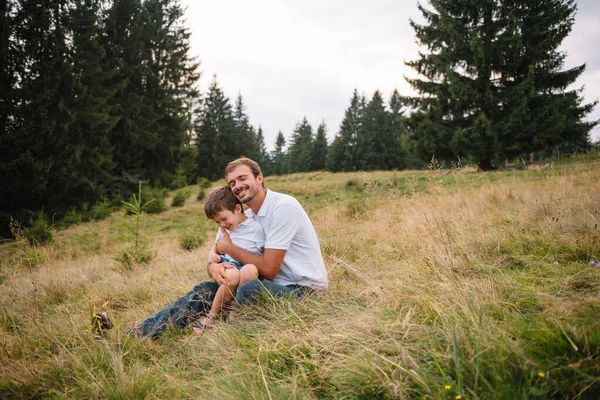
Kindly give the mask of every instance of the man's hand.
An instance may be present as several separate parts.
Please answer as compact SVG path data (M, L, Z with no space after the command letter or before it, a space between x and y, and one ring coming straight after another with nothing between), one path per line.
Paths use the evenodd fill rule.
M215 247L218 253L222 254L226 254L228 246L231 246L232 244L230 236L226 230L223 229L221 230L223 235L217 242Z
M215 282L219 284L228 284L229 280L225 271L224 263L212 263L207 266L208 273L211 278Z

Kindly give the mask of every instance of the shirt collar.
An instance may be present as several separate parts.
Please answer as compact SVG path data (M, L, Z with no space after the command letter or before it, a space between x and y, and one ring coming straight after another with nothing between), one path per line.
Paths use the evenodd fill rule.
M239 226L245 225L249 224L253 219L254 221L254 215L251 210L249 208L244 212L247 217Z

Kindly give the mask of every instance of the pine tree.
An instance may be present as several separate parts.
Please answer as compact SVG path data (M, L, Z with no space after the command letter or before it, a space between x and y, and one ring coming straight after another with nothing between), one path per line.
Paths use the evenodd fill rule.
M386 170L397 168L399 164L399 151L400 147L396 136L392 130L391 121L380 92L376 90L368 104L365 110L363 120L363 128L357 139L356 153L357 163L360 170Z
M313 141L313 131L305 116L302 121L298 123L292 134L288 151L289 172L293 173L298 172L308 172L311 168Z
M389 100L390 128L392 134L395 139L395 145L397 146L395 158L396 158L396 165L392 168L399 169L405 169L410 163L409 157L404 145L406 135L407 137L406 126L406 117L404 117L403 104L402 99L398 91L395 88Z
M567 141L586 142L588 132L595 123L584 123L581 118L588 114L595 104L582 105L582 99L577 91L565 92L566 88L584 71L584 65L562 72L565 54L556 50L571 30L576 6L572 0L479 0L469 3L440 0L431 0L432 11L419 6L428 24L422 26L411 21L419 42L430 50L417 60L406 63L426 78L409 80L414 89L424 96L406 100L418 110L410 119L411 139L424 157L452 158L456 156L469 156L484 169L491 169L493 161L521 152L541 149Z
M525 2L505 1L501 6L508 17L508 25L502 42L506 49L506 57L501 63L496 74L499 78L499 84L504 92L505 106L500 109L500 140L503 146L502 156L509 157L559 145L566 150L584 150L590 147L588 133L598 122L586 122L582 119L592 111L597 102L584 105L581 90L567 90L585 70L585 65L576 66L568 70L562 70L566 54L558 50L559 46L572 30L576 9L576 2L567 0L535 1L530 0Z
M268 175L273 173L273 169L272 162L269 156L264 140L264 136L263 131L261 126L259 124L258 130L256 134L256 147L258 151L257 155L256 160L259 164L264 175Z
M100 41L101 27L100 16L102 1L96 0L79 0L74 2L70 15L69 23L72 34L72 57L73 73L75 77L73 110L75 118L69 129L71 144L75 152L76 173L71 177L72 184L68 196L79 203L92 204L103 199L106 194L106 190L113 178L114 166L112 159L112 147L110 143L110 132L118 121L113 97L117 87L110 88L110 79L116 75L116 69L109 70L105 61L105 51Z
M69 134L69 126L73 120L73 112L68 105L72 104L73 80L67 45L67 9L64 1L22 1L14 11L12 39L10 43L16 63L7 72L19 83L13 86L9 122L2 138L2 147L8 149L2 161L2 175L11 185L3 185L2 199L7 199L7 211L36 211L44 207L46 211L52 213L73 203L66 195L71 184L70 178L75 172Z
M231 144L230 142L230 153L236 157L245 156L256 160L259 155L259 151L257 147L256 135L252 126L249 121L249 118L246 111L246 106L240 93L237 97L233 113L233 118L235 126L235 138Z
M4 0L0 2L0 99L0 141L7 137L7 136L12 129L11 125L14 119L16 104L18 100L17 94L18 88L17 83L18 79L17 75L18 59L19 51L15 42L15 35L16 23L15 19L16 5L14 2ZM7 151L6 147L0 146L1 151ZM4 160L5 156L0 158Z
M327 165L328 169L334 172L343 171L353 171L358 169L358 163L356 157L356 149L358 137L362 129L365 104L365 100L363 96L359 96L358 92L355 88L350 102L350 106L346 109L344 118L341 123L339 131L336 135L331 146L328 156Z
M236 127L230 102L218 85L215 74L203 102L202 106L195 120L196 146L198 150L197 161L199 177L205 177L213 181L220 179L223 175L225 166L232 160L240 156L237 152L237 148L232 146L236 136Z
M118 88L114 96L114 103L117 107L118 122L111 131L110 138L115 169L119 175L111 187L111 192L117 192L127 196L135 190L138 180L145 176L144 159L147 150L158 144L150 128L155 117L148 105L144 90L144 83L147 74L144 59L146 14L143 10L141 0L114 0L112 6L108 9L104 23L105 29L102 42L106 52L107 69L115 69L119 72L111 79L110 85Z
M313 143L312 156L311 170L314 171L324 170L326 168L326 164L328 149L328 145L326 133L327 133L327 128L325 122L322 122L319 126Z
M17 112L21 95L18 83L24 56L24 52L16 38L16 32L19 22L16 16L17 7L14 1L0 1L0 182L4 182L0 187L0 237L9 235L9 217L19 209L19 199L14 196L19 194L13 191L12 184L7 184L17 177L19 173L17 165L21 153L24 149L17 145L19 138L18 130L22 121L17 119ZM14 216L22 219L21 215Z
M147 131L143 164L144 173L154 184L165 187L175 187L187 182L180 182L181 166L186 145L190 142L188 133L191 129L191 105L197 95L196 83L199 77L197 72L198 62L189 56L191 32L185 25L183 8L178 0L146 0L143 4L143 13L147 22L144 26L142 60L144 66L143 99L145 108L151 117Z
M276 138L274 151L271 154L272 163L273 167L273 171L276 175L280 175L288 173L287 160L287 154L285 149L286 141L283 134L280 130Z

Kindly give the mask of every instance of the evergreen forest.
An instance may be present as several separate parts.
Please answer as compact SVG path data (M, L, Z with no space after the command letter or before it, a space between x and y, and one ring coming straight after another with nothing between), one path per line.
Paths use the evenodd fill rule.
M590 130L599 122L586 119L597 103L584 103L582 89L575 84L586 64L567 69L560 45L572 30L577 7L575 0L478 0L470 2L431 0L418 6L425 23L410 22L421 49L418 59L406 61L420 77L408 80L418 96L394 92L386 99L379 90L367 95L356 89L351 93L340 127L314 126L301 116L292 132L278 132L275 143L266 143L262 126L252 126L242 94L229 99L214 75L206 92L200 91L201 61L190 52L191 29L185 23L185 10L178 0L1 0L0 11L0 235L8 236L9 219L33 223L35 218L64 218L71 210L87 211L99 204L118 205L136 191L140 180L149 188L177 189L201 180L221 180L226 163L243 155L257 160L266 176L325 170L337 172L416 169L426 168L434 156L441 163L470 163L484 170L502 167L509 161L585 151L591 147Z

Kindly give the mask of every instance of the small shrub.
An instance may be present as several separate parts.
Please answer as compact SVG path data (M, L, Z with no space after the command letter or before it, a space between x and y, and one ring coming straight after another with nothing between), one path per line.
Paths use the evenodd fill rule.
M343 214L347 217L352 218L356 218L361 216L365 214L365 213L369 208L368 202L357 200L353 200L348 203L345 210L343 210Z
M206 196L206 190L201 188L197 196L197 201L202 201Z
M200 177L202 178L198 178L198 184L201 189L205 189L208 188L212 185L211 181L204 177Z
M73 207L74 208L71 208L67 211L62 219L62 225L67 226L72 225L76 225L82 222L83 220L81 215L77 209Z
M147 264L155 257L155 253L149 250L145 247L141 247L136 250L136 248L132 246L127 248L116 255L114 259L123 265L127 267L131 267L138 264Z
M175 195L172 200L171 207L182 207L185 203L190 194L187 190L182 190L175 194Z
M360 182L356 179L351 179L346 182L345 187L346 190L355 190L361 192L364 190L364 184Z
M180 243L181 247L185 250L191 250L199 247L205 243L207 239L207 236L205 232L196 229L192 231L185 233L180 236Z
M54 223L50 224L48 218L41 210L36 218L30 220L30 228L23 228L21 233L23 237L31 246L36 245L43 245L52 242L54 238L53 235L54 227Z
M170 190L173 190L184 187L188 185L188 181L185 172L182 168L178 168L173 178L168 185Z
M114 210L110 203L106 200L96 204L92 207L90 211L90 215L91 219L96 221L106 219Z

